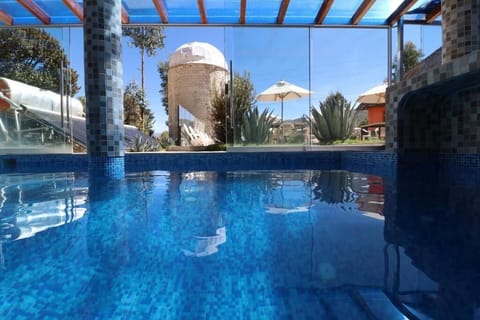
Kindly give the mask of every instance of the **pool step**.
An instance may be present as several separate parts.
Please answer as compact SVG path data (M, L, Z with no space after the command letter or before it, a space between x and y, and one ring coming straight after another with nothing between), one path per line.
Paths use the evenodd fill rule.
M294 315L300 318L311 319L329 319L337 320L349 319L362 320L433 320L413 307L399 303L397 306L381 288L349 286L332 289L279 287L275 288L275 295L283 301L295 301L295 303L290 303L286 310L278 305L274 308L278 313L281 309L284 315Z
M327 311L328 315L328 319L349 319L366 320L370 320L369 316L365 311L363 307L355 300L349 291L336 291L334 292L330 292L323 294L321 294L320 299L322 303Z
M353 293L356 299L360 305L363 305L365 311L368 312L371 318L381 320L385 319L392 320L403 320L408 319L392 302L382 290L378 289L361 289L359 290L355 290Z
M337 290L320 293L320 299L331 319L347 319L370 320L408 320L409 318L398 309L381 289L371 288L348 288L350 289Z

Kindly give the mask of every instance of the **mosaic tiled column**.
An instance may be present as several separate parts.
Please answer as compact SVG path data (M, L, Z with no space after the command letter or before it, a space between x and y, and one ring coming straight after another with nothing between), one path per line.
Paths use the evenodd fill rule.
M96 176L102 176L114 178L124 178L124 148L123 144L124 132L123 124L122 57L121 38L122 34L121 23L121 0L84 0L84 40L85 62L85 87L87 107L87 149L89 157L89 171Z

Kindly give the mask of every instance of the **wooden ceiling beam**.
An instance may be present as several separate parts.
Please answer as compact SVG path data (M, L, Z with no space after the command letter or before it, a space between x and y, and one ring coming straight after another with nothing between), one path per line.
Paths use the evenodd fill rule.
M324 0L316 16L315 20L315 24L323 24L324 20L326 17L334 1L335 0Z
M47 25L51 23L51 19L49 15L40 7L32 0L17 0L19 4L20 4L33 15L39 19L43 24Z
M277 17L277 24L283 24L289 4L290 0L282 0Z
M432 9L432 11L427 14L426 15L426 23L432 23L441 13L441 3L440 3Z
M76 17L80 20L81 23L83 20L83 7L78 4L75 0L62 0L63 2Z
M0 21L4 23L6 25L12 26L13 24L13 17L12 17L4 11L0 10Z
M352 17L350 21L350 24L355 25L357 25L360 21L365 15L371 7L375 2L375 0L364 0Z
M245 24L246 22L246 4L247 0L241 0L240 9L240 18L239 20L240 24Z
M168 24L168 16L164 0L152 0L158 13L159 14L163 24Z
M400 18L418 1L416 0L404 0L396 10L386 19L385 24L391 26L397 23Z
M203 0L197 0L201 22L202 24L206 24L208 23L208 19L207 18L205 5Z

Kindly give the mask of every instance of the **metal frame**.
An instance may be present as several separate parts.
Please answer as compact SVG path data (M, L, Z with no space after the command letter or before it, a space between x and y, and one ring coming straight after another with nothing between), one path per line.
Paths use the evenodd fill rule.
M169 25L192 25L196 26L201 25L209 25L206 5L204 0L197 0L198 9L198 13L200 17L200 23L182 24L170 23L168 8L164 0L152 0L151 4L159 16L161 23L148 23L150 25L168 26ZM52 17L46 9L41 7L39 1L33 0L12 0L24 7L32 16L37 18L42 23L38 25L43 27L52 25L59 26L76 26L76 23L64 24L52 23ZM383 22L376 25L386 27L395 25L418 0L404 0L392 14L388 17ZM323 0L314 19L309 23L298 24L299 26L306 27L311 27L322 25L324 21L327 17L335 0ZM342 26L358 26L362 19L369 11L374 4L376 0L363 0L361 4L357 7L348 24ZM275 23L269 23L261 24L261 26L286 26L290 27L293 25L284 23L289 8L290 0L282 0L276 15ZM75 0L58 0L59 5L63 5L69 9L78 19L78 25L83 24L83 7ZM439 1L438 5L426 6L428 11L425 12L425 18L415 22L425 24L437 24L436 18L441 14L441 5ZM33 27L38 26L35 24L28 24L28 25L17 23L14 15L5 8L0 10L0 21L7 26L14 26ZM217 26L242 25L247 25L246 9L250 0L241 0L239 8L238 22L229 24L213 24ZM122 24L135 25L145 25L146 23L132 23L130 17L128 7L122 6Z

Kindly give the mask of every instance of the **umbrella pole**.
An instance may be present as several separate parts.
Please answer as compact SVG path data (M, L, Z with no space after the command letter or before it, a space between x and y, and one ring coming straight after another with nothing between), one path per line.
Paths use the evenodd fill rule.
M281 123L283 123L283 98L281 98Z
M282 123L283 125L283 96L281 99L281 115L280 130L280 134L281 136L280 141L283 145L284 141L283 128Z

